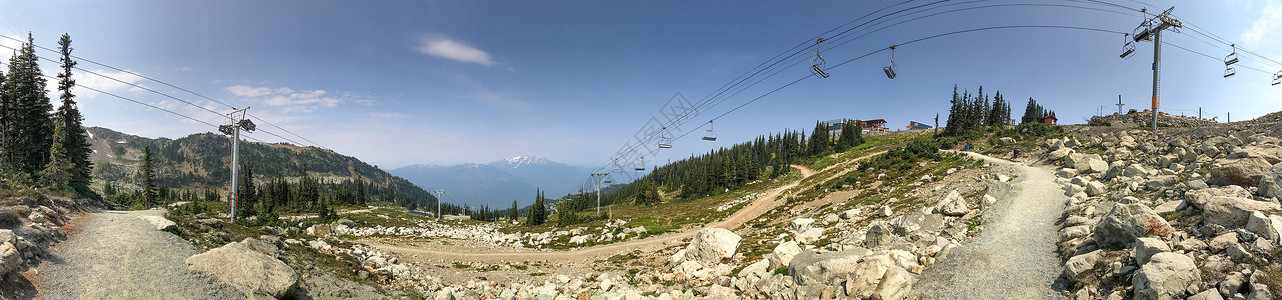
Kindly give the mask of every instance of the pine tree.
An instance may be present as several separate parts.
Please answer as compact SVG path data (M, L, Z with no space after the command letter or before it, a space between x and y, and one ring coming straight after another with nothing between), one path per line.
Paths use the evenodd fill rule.
M62 125L62 116L58 116L57 123L60 126L55 126L54 137L54 142L50 150L50 157L49 162L39 174L42 181L48 184L48 186L60 189L67 187L72 174L75 171L73 165L68 161L67 152L63 142L67 134L66 128Z
M517 220L518 216L518 209L519 211L518 205L516 200L513 200L512 207L509 212L508 217L509 220Z
M257 193L253 177L253 167L247 163L241 165L241 176L237 190L237 201L238 215L245 216L255 215L258 200Z
M355 200L358 205L363 206L366 204L367 198L366 200L365 186L363 182L359 176L356 179L356 183Z
M830 150L831 139L829 137L827 126L822 122L817 121L816 126L809 141L808 149L809 155L813 156L816 155L820 155L826 153Z
M66 152L66 156L73 170L69 183L70 187L82 194L90 193L88 188L91 180L93 164L90 160L91 149L86 132L82 126L83 118L71 90L76 85L76 81L72 77L72 70L78 63L71 58L71 37L65 33L59 40L62 72L58 74L58 83L59 97L63 101L56 114L56 126L61 126L65 132L65 136L61 138L55 137L54 143L61 142Z
M155 182L156 176L153 167L153 161L151 151L148 145L144 150L144 154L141 167L143 186L142 198L144 207L150 208L155 202L158 195Z
M541 192L536 190L536 198L534 202L531 206L527 215L527 225L534 226L544 224L542 219L545 214L545 210L544 203Z
M46 94L46 81L38 65L39 58L34 51L34 40L29 32L28 41L15 54L10 61L8 76L4 82L4 106L5 122L3 164L13 166L19 171L34 175L47 164L51 147L54 124L51 114L53 108Z

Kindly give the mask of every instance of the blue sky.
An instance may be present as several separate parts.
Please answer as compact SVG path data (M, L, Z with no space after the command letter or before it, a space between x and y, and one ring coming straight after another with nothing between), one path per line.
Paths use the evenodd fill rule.
M76 55L171 83L238 107L251 106L250 112L330 149L388 168L421 163L486 162L528 153L572 164L595 166L607 161L678 91L694 102L772 57L874 10L900 1L825 1L804 3L764 1L157 1L0 1L0 35L17 36L33 33L38 45L53 48L62 32L71 34ZM1009 29L954 35L898 47L895 53L900 76L892 81L881 74L890 53L880 52L829 71L831 78L807 78L716 120L719 142L708 143L691 134L647 161L677 159L787 128L810 130L816 120L885 118L897 129L914 120L931 123L936 113L946 114L953 84L973 92L982 85L989 94L999 91L1015 105L1015 119L1030 96L1059 115L1062 122L1076 123L1102 109L1113 112L1119 94L1128 108L1147 108L1151 84L1152 43L1141 43L1135 57L1121 60L1121 34L1058 29ZM1239 67L1237 77L1224 79L1222 62L1172 47L1163 47L1162 110L1177 114L1226 115L1238 121L1282 109L1282 86L1269 86L1271 75ZM888 28L822 52L830 65L913 39L956 30L1005 25L1065 25L1129 32L1140 22L1140 16L1067 7L1003 6L939 15ZM1146 1L1152 11L1175 6L1175 16L1249 50L1282 61L1282 1L1238 1ZM144 136L175 138L215 128L87 90L79 92L87 124ZM682 129L687 130L771 90L809 74L807 63L801 62L708 110ZM218 116L158 95L83 73L79 82L216 123L224 121ZM83 61L80 66L223 112L231 109L184 92ZM1230 51L1187 29L1163 36L1166 41L1220 58ZM952 7L1023 3L1057 4L1118 10L1082 1L980 1ZM1245 56L1242 64L1277 73L1282 65ZM1132 0L1105 0L1131 8L1148 6ZM264 123L259 127L311 145ZM250 135L272 143L281 140L261 132ZM45 72L55 73L56 65L46 63ZM896 8L929 3L917 0Z

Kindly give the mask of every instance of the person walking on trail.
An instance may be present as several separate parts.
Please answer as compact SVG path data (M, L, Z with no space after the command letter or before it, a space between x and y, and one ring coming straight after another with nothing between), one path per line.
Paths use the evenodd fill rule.
M1019 156L1019 152L1018 148L1014 148L1016 149L1013 149L1012 159L1014 159L1018 157Z

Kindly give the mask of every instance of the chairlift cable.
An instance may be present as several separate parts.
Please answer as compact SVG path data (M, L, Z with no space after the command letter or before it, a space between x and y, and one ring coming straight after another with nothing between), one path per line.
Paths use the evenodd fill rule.
M185 88L135 72L123 69L76 55L71 55L71 57L79 61L87 62L121 72L177 89L233 109L238 109L230 104L222 102ZM220 112L214 111L204 106L199 105L156 90L133 83L128 82L93 71L78 67L73 68L78 70L136 88L151 92L201 109L222 116L226 115ZM313 141L266 120L247 113L251 117L309 142L316 146L323 148L320 144ZM52 52L60 53L60 50L50 48L31 43L33 47ZM0 35L3 38L20 42L27 45L28 41L6 35ZM292 142L301 146L304 144L276 135L284 140ZM37 55L41 59L55 63L60 63L60 62ZM11 47L0 45L6 48L17 51L18 50Z

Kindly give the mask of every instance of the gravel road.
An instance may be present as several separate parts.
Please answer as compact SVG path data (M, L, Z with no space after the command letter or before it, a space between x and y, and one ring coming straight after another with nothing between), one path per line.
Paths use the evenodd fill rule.
M52 249L52 257L41 264L33 281L38 289L37 299L243 299L243 294L231 287L187 268L184 262L186 258L200 252L183 239L171 233L159 230L139 216L163 216L163 210L142 211L103 211L86 214L72 222L81 230Z
M1062 271L1055 252L1056 233L1054 225L1068 199L1054 182L1055 176L1048 170L1017 164L968 152L973 157L985 159L1001 168L1013 167L1020 176L1013 181L1012 193L1005 199L1000 199L996 205L986 213L988 221L983 224L983 231L970 243L962 246L924 273L913 289L913 299L1064 299L1052 286Z

